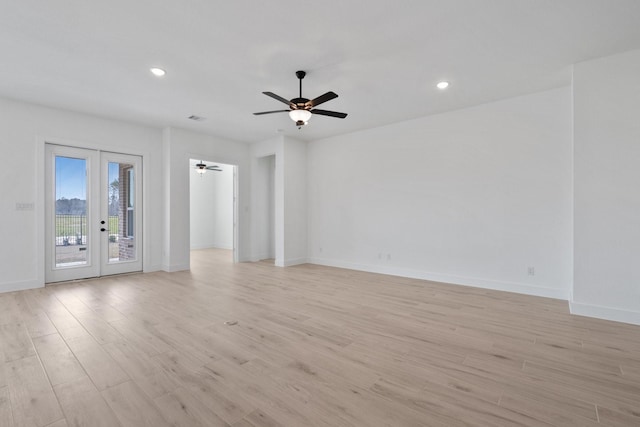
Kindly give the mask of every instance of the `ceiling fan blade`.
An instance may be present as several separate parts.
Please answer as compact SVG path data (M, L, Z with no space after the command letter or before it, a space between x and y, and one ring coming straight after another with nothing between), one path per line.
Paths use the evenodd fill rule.
M345 113L330 111L317 109L313 109L309 111L312 112L310 113L321 115L339 118L343 119L347 117L347 113Z
M214 165L210 165L212 166L207 166L206 169L209 170L222 170L218 167L220 166Z
M338 96L337 94L331 91L328 92L312 100L308 101L305 105L308 107L314 107L330 100L337 98Z
M262 92L262 93L279 101L286 104L291 106L292 105L290 101L278 95L271 92Z
M269 111L263 112L252 113L255 115L260 115L276 113L284 112L288 112L291 110L277 110L273 111Z

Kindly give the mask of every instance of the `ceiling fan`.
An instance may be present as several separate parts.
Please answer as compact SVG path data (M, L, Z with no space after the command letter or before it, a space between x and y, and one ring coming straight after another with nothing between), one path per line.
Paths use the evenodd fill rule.
M207 166L201 159L200 163L196 164L195 167L196 172L201 175L205 174L208 170L217 171L217 172L221 172L222 170L219 166L215 165Z
M279 101L289 106L289 110L279 110L253 113L256 115L260 115L284 112L288 112L291 119L295 122L299 129L304 125L306 125L312 114L316 114L344 119L347 115L346 113L317 109L315 107L323 103L338 97L336 93L330 91L316 98L311 100L302 97L302 81L306 74L306 71L298 71L295 73L299 81L299 97L288 100L271 92L262 92L262 93Z

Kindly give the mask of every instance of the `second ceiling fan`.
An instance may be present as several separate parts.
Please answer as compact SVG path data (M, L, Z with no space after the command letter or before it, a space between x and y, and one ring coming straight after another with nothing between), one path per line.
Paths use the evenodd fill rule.
M344 119L348 114L345 113L318 109L314 107L338 97L336 93L330 91L316 98L311 100L302 97L302 80L306 75L306 71L297 71L296 75L299 80L299 97L288 100L271 92L261 92L264 94L288 105L289 110L277 110L253 113L256 115L260 115L284 112L288 112L290 117L296 124L300 128L308 123L308 121L312 114L316 114Z

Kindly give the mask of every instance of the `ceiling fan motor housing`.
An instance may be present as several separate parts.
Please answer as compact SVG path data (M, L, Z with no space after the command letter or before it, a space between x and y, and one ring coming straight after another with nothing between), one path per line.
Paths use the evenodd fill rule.
M310 99L302 98L295 98L290 101L297 109L307 109L311 108L306 105L309 100Z

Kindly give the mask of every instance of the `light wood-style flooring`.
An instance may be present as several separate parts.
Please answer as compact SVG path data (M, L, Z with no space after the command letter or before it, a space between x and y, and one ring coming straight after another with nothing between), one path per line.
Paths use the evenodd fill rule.
M191 272L142 274L98 279L0 295L0 426L154 426L503 426L640 426L640 327L568 315L567 302L556 300L311 265L277 268L267 262L232 264L230 251L204 250L192 252L193 266Z

